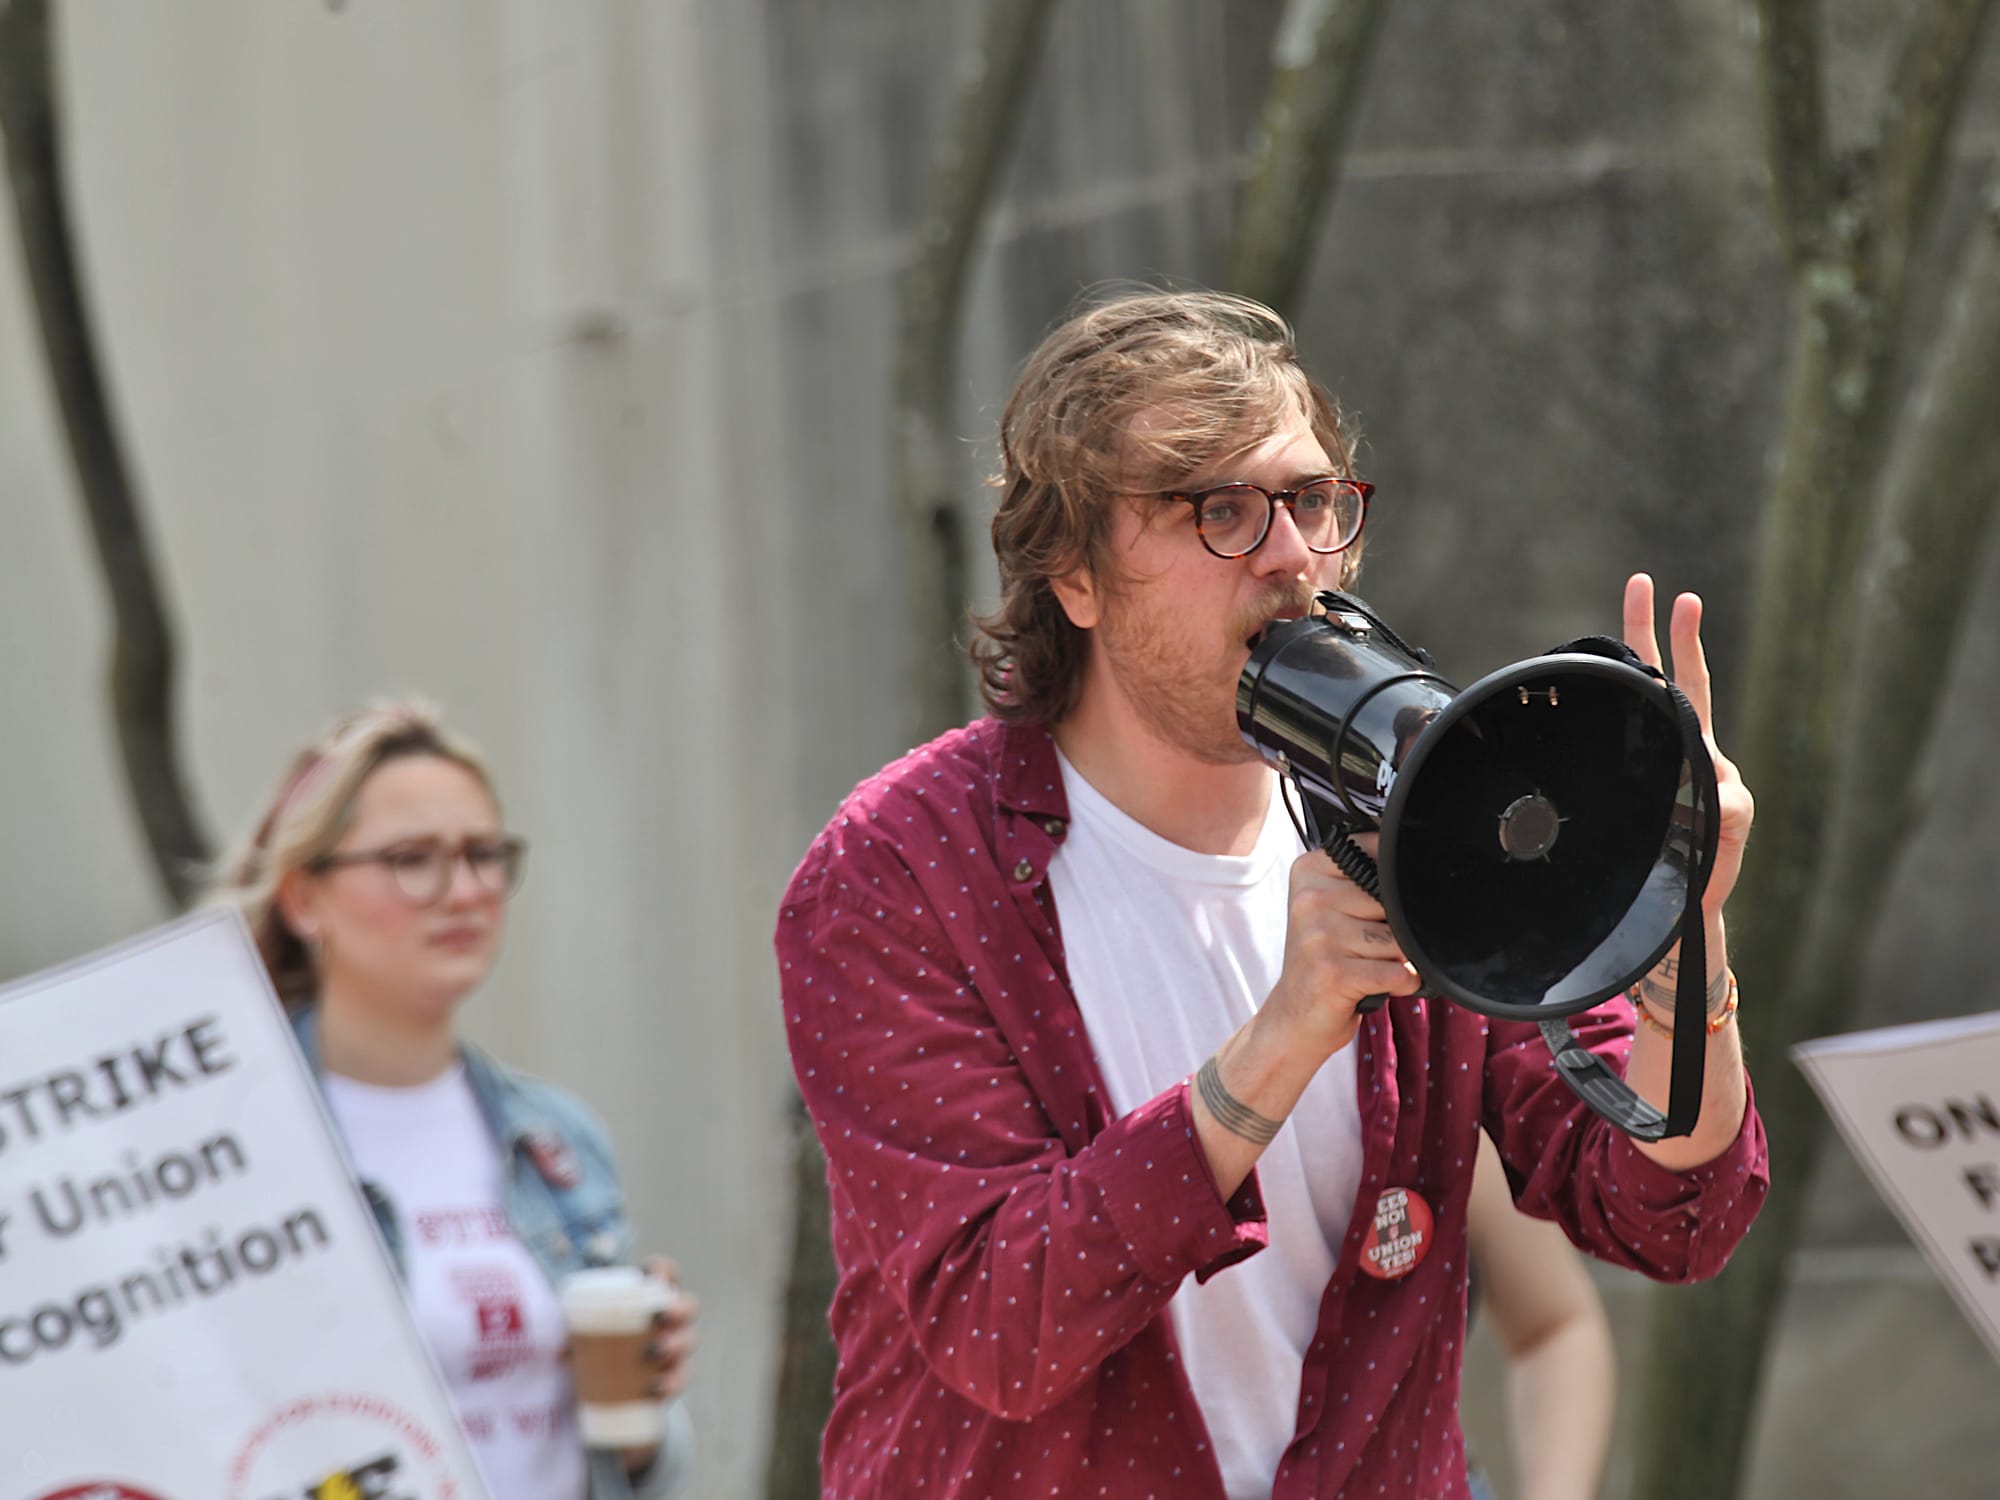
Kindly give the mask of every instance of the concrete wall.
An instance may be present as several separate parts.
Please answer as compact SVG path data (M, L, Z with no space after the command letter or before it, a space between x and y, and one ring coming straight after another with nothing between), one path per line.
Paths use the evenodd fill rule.
M579 1086L613 1119L648 1242L675 1252L708 1304L700 1415L713 1494L734 1493L763 1448L759 1397L769 1384L772 1291L785 1222L778 1127L786 1079L764 953L783 855L768 788L785 784L758 694L739 686L776 634L759 612L787 482L752 483L771 359L754 351L761 313L733 310L732 234L709 203L745 198L769 166L754 135L726 138L709 121L719 71L758 50L721 7L523 5L76 7L61 12L73 182L114 384L175 602L186 666L181 726L201 804L222 828L244 823L290 750L342 704L393 690L434 694L492 755L514 822L534 844L508 955L470 1024L506 1056ZM6 466L6 784L37 791L6 798L0 963L17 974L157 920L115 768L100 688L106 620L47 404L7 235L0 332Z
M766 943L789 866L845 788L901 748L902 641L885 412L896 273L973 8L894 0L581 0L570 5L193 0L173 7L109 2L61 9L72 182L111 376L174 601L186 666L180 724L202 806L219 827L240 825L290 749L340 705L388 690L426 690L493 753L514 821L535 843L508 957L470 1024L507 1056L584 1089L614 1123L647 1239L679 1256L708 1306L695 1413L704 1433L704 1496L752 1493L763 1450L785 1215L782 1110L788 1087ZM1718 673L1732 675L1781 359L1784 291L1764 210L1746 43L1730 0L1620 11L1568 0L1497 9L1401 0L1386 26L1346 175L1300 321L1307 357L1362 417L1377 504L1367 591L1460 680L1587 630L1615 627L1618 580L1634 565L1709 594ZM971 530L983 524L985 439L1017 361L1084 282L1136 274L1211 281L1278 8L1274 0L1094 0L1062 7L974 288L961 396ZM0 235L0 678L9 725L0 752L0 975L20 974L136 930L161 916L125 809L101 686L107 619L52 418L10 236ZM1933 811L1896 883L1875 961L1871 1021L1988 1009L1999 1003L1977 935L2000 857L2000 814L1984 767L2000 589L1990 586L1939 745ZM1758 1493L1797 1493L1799 1412L1895 1412L1899 1388L1927 1393L1911 1422L1960 1442L1984 1357L1919 1273L1865 1258L1830 1302L1855 1313L1835 1330L1803 1293L1775 1382ZM2000 61L1988 45L1941 242L1948 255L2000 143ZM1836 1148L1816 1219L1829 1247L1899 1246L1901 1237ZM1837 106L1873 87L1896 5L1838 6ZM1939 1496L1980 1493L1960 1459L1859 1441L1844 1474L1925 1475ZM1881 1341L1836 1391L1794 1357L1812 1330ZM1475 1381L1468 1420L1492 1411Z

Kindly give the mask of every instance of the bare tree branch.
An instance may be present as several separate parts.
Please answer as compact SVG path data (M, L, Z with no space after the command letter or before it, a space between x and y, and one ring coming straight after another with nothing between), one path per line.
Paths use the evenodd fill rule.
M1780 227L1794 279L1794 326L1780 462L1766 507L1738 750L1747 780L1759 788L1759 838L1732 904L1731 956L1747 999L1740 1019L1746 1056L1782 1059L1791 1043L1849 1025L1882 891L1915 818L1911 769L1929 742L1953 645L1962 634L2000 483L2000 249L1989 221L1961 265L1952 312L1899 423L1894 397L1910 262L1931 221L1944 158L1970 72L1963 66L1990 0L1931 0L1911 24L1893 80L1871 192L1837 189L1820 153L1817 84L1801 84L1817 21L1811 6L1764 0L1761 50ZM1803 1223L1806 1183L1825 1137L1824 1118L1799 1073L1780 1064L1759 1074L1759 1105L1770 1147L1771 1189L1757 1229L1717 1280L1655 1301L1639 1407L1634 1500L1704 1500L1738 1493L1774 1316Z
M1861 619L1838 723L1841 752L1820 810L1830 825L1810 906L1783 980L1758 993L1759 1041L1746 1034L1745 1048L1778 1059L1789 1042L1850 1026L1882 893L1920 816L1907 768L1920 760L1931 739L1957 643L1963 638L2000 499L2000 329L2000 197L1964 265L1943 341L1924 373L1883 481L1885 497L1868 573L1853 612ZM1718 1280L1655 1303L1645 1387L1637 1496L1711 1497L1735 1493L1762 1361L1739 1356L1745 1346L1761 1348L1803 1223L1808 1179L1824 1132L1820 1107L1798 1070L1780 1065L1759 1073L1758 1106L1768 1134L1773 1189L1756 1228ZM1701 1399L1677 1387L1699 1370ZM1700 1444L1685 1442L1688 1430L1700 1430Z
M1819 877L1824 780L1840 750L1831 714L1848 672L1855 586L1880 500L1880 482L1896 420L1894 397L1912 238L1928 226L1942 159L1971 74L1952 49L1970 54L1992 0L1928 0L1906 33L1892 85L1899 97L1884 108L1885 150L1874 162L1874 193L1839 192L1823 170L1806 172L1819 186L1803 187L1800 166L1819 152L1818 41L1802 28L1818 25L1814 4L1761 0L1760 62L1768 115L1796 121L1795 138L1774 130L1766 140L1773 180L1799 198L1830 191L1845 205L1838 222L1821 223L1811 260L1792 260L1794 325L1778 465L1766 506L1758 586L1754 592L1739 759L1760 786L1783 788L1760 811L1760 855L1746 870L1741 907L1746 955L1760 951L1764 923L1782 947L1804 921L1808 886ZM1774 947L1772 979L1783 983L1793 965ZM1903 216L1900 230L1883 222L1892 211Z
M1363 85L1387 0L1290 0L1279 28L1270 83L1257 126L1250 179L1246 185L1227 262L1225 286L1288 314L1296 308L1321 221L1339 180L1348 129Z
M60 134L54 102L52 41L47 0L0 0L0 130L4 130L9 181L36 317L80 492L113 608L115 627L110 688L125 774L159 879L177 908L192 901L209 849L179 767L171 721L174 668L173 640L144 524L116 432L80 280L61 169Z
M831 1239L825 1159L801 1099L794 1093L787 1116L792 1162L792 1238L781 1318L773 1430L766 1465L764 1500L815 1500L820 1495L819 1446L830 1408L835 1353L828 1326L828 1312L838 1284Z
M1964 100L1983 26L1992 9L1992 0L1930 0L1914 19L1897 59L1881 112L1876 165L1880 204L1879 257L1884 279L1899 282L1905 273L1910 248L1921 236L1935 207L1946 149Z
M1795 271L1826 253L1831 241L1832 175L1824 109L1817 0L1757 0L1755 11L1760 104L1780 239L1787 259Z
M1731 752L1759 792L1758 853L1747 863L1732 907L1731 950L1746 993L1770 994L1788 975L1789 955L1818 864L1825 782L1836 747L1826 711L1846 667L1853 581L1889 442L1893 409L1884 396L1892 381L1896 329L1867 298L1825 298L1802 286L1794 290L1792 334L1776 469L1763 502L1756 586L1751 591L1747 650ZM1746 1042L1773 1018L1762 1012L1744 1016Z
M1833 710L1852 637L1848 534L1864 534L1887 442L1889 405L1875 397L1887 384L1889 353L1878 324L1801 289L1793 298L1794 321L1779 467L1765 498L1748 656L1729 744L1747 782L1758 790L1758 835L1730 905L1729 957L1746 998L1738 1019L1747 1058L1783 1058L1785 1046L1801 1035L1785 1003L1822 860L1825 808L1836 755ZM1796 1234L1795 1211L1803 1196L1793 1152L1809 1150L1821 1124L1788 1112L1788 1089L1802 1077L1783 1065L1757 1074L1757 1101L1770 1144L1772 1184L1755 1233L1735 1253L1726 1274L1697 1287L1675 1288L1653 1301L1637 1402L1633 1500L1710 1500L1739 1494L1740 1470L1749 1447L1772 1322Z
M980 35L960 75L952 119L934 161L917 222L915 255L899 279L899 317L891 402L911 660L907 731L914 740L928 739L960 720L967 676L955 639L967 601L961 503L962 468L956 434L957 368L965 289L983 222L1015 140L1017 125L1054 0L990 0ZM820 1493L819 1442L829 1414L836 1357L825 1321L837 1283L831 1248L824 1156L801 1103L793 1100L793 1234L782 1319L773 1435L765 1473L765 1500L811 1500Z
M935 157L916 227L916 254L899 279L899 315L893 395L900 517L904 542L912 650L910 735L926 739L957 722L963 715L967 672L956 640L967 598L960 495L964 477L956 426L957 364L964 292L973 256L1001 169L1008 158L1053 0L990 0L979 38L960 75L953 117Z
M1841 755L1828 804L1825 872L1804 941L1796 995L1787 1000L1804 1035L1845 1025L1852 987L1873 928L1871 906L1920 813L1912 775L1883 775L1883 767L1914 767L1928 746L1952 661L1972 606L2000 492L2000 264L2000 173L1984 218L1963 260L1939 343L1918 385L1883 482L1883 504L1855 611L1860 618L1840 729Z

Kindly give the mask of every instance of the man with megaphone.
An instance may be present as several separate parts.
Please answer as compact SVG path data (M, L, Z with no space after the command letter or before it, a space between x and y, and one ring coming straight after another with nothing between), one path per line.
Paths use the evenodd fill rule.
M1140 293L1086 307L1031 355L1001 420L1002 498L993 525L1002 599L973 650L992 715L916 750L858 787L799 865L776 930L786 1026L799 1085L827 1156L840 1284L830 1313L840 1361L821 1465L826 1496L1465 1496L1457 1397L1465 1322L1467 1200L1481 1127L1496 1140L1518 1202L1600 1258L1673 1282L1713 1275L1748 1228L1766 1189L1766 1149L1742 1068L1721 914L1751 821L1750 795L1712 740L1698 599L1675 600L1669 640L1686 712L1678 739L1669 710L1571 657L1393 718L1365 757L1350 749L1383 685L1430 676L1351 594L1368 500L1333 402L1298 366L1288 326L1267 308L1224 295ZM1301 732L1299 703L1353 675L1322 630L1409 658L1327 717L1338 733ZM1626 674L1658 666L1652 584L1641 575L1625 589ZM1570 776L1570 755L1537 752L1556 723L1623 758L1617 775ZM1320 807L1289 809L1278 769L1318 755ZM1676 1032L1702 1083L1658 1129L1646 1127L1674 1089ZM1337 864L1295 832L1295 817L1350 831ZM1309 668L1272 658L1274 633L1308 635ZM1479 853L1461 859L1438 828L1470 819ZM1503 801L1469 814L1454 789L1473 782ZM1379 852L1385 904L1355 882ZM1532 929L1492 937L1495 901ZM1512 997L1480 1008L1487 974Z

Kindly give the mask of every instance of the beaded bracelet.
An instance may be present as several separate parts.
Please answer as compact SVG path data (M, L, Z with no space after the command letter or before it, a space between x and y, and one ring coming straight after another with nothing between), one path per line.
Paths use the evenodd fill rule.
M1735 975L1729 972L1727 995L1723 1006L1706 1021L1706 1032L1710 1035L1717 1033L1731 1022L1738 1010L1738 991ZM1634 985L1627 993L1640 1020L1656 1033L1670 1038L1674 1035L1674 1028L1657 1020L1644 1002L1639 985Z

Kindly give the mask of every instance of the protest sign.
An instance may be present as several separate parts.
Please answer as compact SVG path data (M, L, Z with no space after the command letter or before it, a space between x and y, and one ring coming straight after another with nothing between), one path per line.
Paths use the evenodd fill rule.
M1996 1358L2000 1358L2000 1013L1857 1033L1805 1043L1793 1049L1793 1056L1819 1094L1848 1144Z
M437 1373L415 1330L366 1203L347 1172L318 1094L240 918L220 911L186 919L103 953L0 990L0 1406L5 1428L5 1500L319 1500L480 1500L485 1494Z

